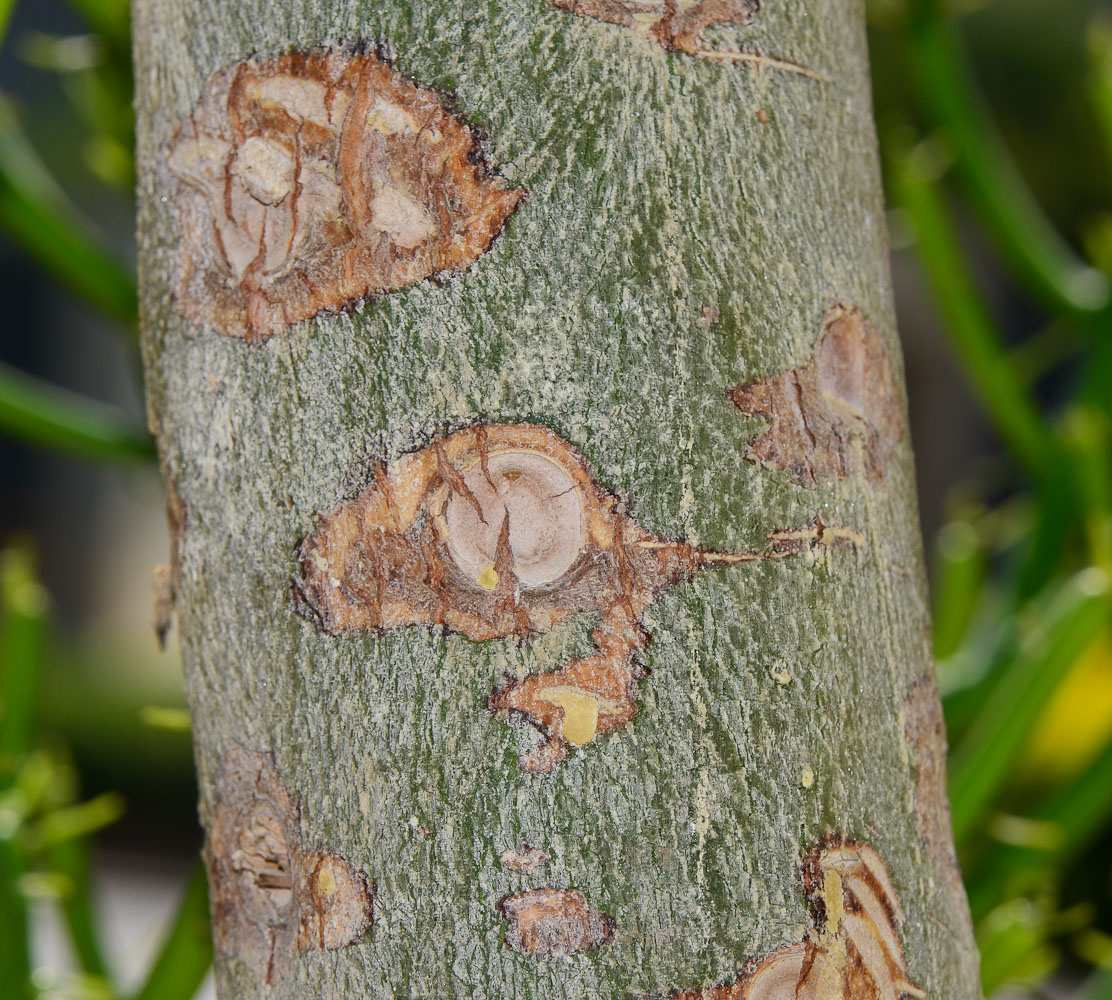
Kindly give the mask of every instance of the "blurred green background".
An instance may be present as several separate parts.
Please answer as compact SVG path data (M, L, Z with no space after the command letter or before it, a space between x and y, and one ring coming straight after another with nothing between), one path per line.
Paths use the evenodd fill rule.
M957 841L982 954L986 996L1112 999L1112 170L1112 11L1096 0L868 0L875 103L885 168L894 272L935 616L935 648L951 744L950 777ZM142 414L135 321L130 47L126 0L0 0L0 281L6 312L0 355L0 986L12 997L185 999L210 989L204 884L195 862L200 839L175 636L160 653L151 634L152 567L168 550L160 484Z

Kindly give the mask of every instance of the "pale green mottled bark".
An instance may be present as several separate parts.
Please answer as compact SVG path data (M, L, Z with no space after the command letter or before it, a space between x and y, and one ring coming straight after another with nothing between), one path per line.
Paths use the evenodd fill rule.
M233 742L273 752L280 774L302 806L306 839L366 870L376 884L376 923L362 943L335 952L305 951L269 993L234 959L218 964L222 997L617 998L732 980L747 957L799 938L807 914L794 871L802 850L831 830L871 842L886 859L908 918L901 932L910 978L939 1000L971 1000L980 994L967 918L943 863L922 844L914 815L915 765L902 714L914 682L929 666L927 614L908 440L902 440L881 484L854 477L809 489L741 458L759 424L724 402L724 388L808 361L826 309L836 301L859 306L897 352L860 4L829 0L766 0L756 22L737 35L828 77L831 82L668 54L625 28L566 14L539 0L448 3L443 0L136 0L143 324L150 404L169 471L188 509L179 616L206 820L222 751ZM722 550L762 549L767 531L823 520L862 531L864 547L709 572L667 592L651 611L652 641L634 723L577 751L551 775L526 775L515 763L529 736L489 716L484 701L503 672L546 669L589 642L587 620L524 646L409 630L326 638L291 607L296 542L363 479L374 458L391 458L478 418L546 423L581 451L647 529ZM488 129L494 165L530 195L488 254L463 276L390 294L349 313L300 324L257 347L199 330L173 312L169 290L176 225L155 181L159 151L213 73L247 56L382 38L402 71L424 86L454 92L465 119ZM575 886L617 922L613 943L566 961L544 964L507 949L496 900L532 885ZM505 872L498 854L521 839L550 851L554 862L538 877ZM699 322L706 304L718 308L717 325Z

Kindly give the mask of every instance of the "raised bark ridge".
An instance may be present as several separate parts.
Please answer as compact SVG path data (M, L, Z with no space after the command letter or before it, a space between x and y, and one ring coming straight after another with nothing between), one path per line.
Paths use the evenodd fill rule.
M214 75L198 105L177 130L166 151L166 178L182 235L175 304L183 314L214 327L219 332L258 343L288 325L443 272L465 269L487 250L524 193L506 189L491 172L469 127L446 110L439 95L407 80L376 54L332 52L249 59Z

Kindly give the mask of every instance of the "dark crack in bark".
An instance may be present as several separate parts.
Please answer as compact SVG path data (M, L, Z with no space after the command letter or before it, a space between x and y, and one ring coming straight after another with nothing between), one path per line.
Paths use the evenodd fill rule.
M932 671L917 678L905 707L905 735L910 751L910 760L915 772L915 788L914 809L917 829L923 845L942 876L953 914L968 917L969 910L954 844L951 810L947 792L946 767L947 756L946 729L935 676Z
M154 627L160 648L165 648L166 638L173 624L180 585L185 533L188 522L188 511L175 482L164 463L163 476L167 491L166 515L169 538L169 560L167 564L153 567L156 595L154 605Z

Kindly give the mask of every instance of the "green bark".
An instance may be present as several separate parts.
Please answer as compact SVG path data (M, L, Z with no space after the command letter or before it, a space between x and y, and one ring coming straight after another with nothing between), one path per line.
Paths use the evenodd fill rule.
M627 28L565 13L539 0L494 0L490 3L218 0L137 0L135 7L142 323L150 409L167 473L187 510L177 607L205 821L211 822L221 757L233 743L269 754L300 810L304 844L340 856L374 882L375 923L363 940L341 950L303 950L270 988L236 957L217 957L221 997L421 997L620 998L733 981L747 958L799 939L808 917L796 870L803 850L831 831L871 843L884 857L907 916L901 934L909 978L937 998L978 998L975 948L945 850L925 846L916 817L916 776L925 763L907 737L906 706L918 679L932 668L910 449L905 434L879 483L857 475L807 488L742 456L761 423L726 403L725 388L808 363L827 309L837 302L861 308L898 358L861 9L832 0L766 4L739 36L828 80L669 53ZM708 571L665 592L645 619L652 634L634 722L577 750L551 774L527 774L516 763L531 736L491 716L485 701L503 674L543 671L591 648L586 615L532 642L472 640L419 627L329 637L294 611L295 547L322 515L365 484L370 468L475 420L544 423L568 441L647 530L722 551L763 550L768 532L821 520L862 532L864 544ZM297 324L257 346L201 328L174 312L170 291L179 231L157 176L163 148L214 73L250 55L312 49L361 39L385 40L399 70L422 86L455 94L464 119L488 132L493 165L528 196L491 248L467 273L387 294L350 311ZM536 885L577 888L616 924L612 941L567 960L545 963L507 948L497 900ZM524 840L553 856L540 875L515 874L499 865L500 852Z

